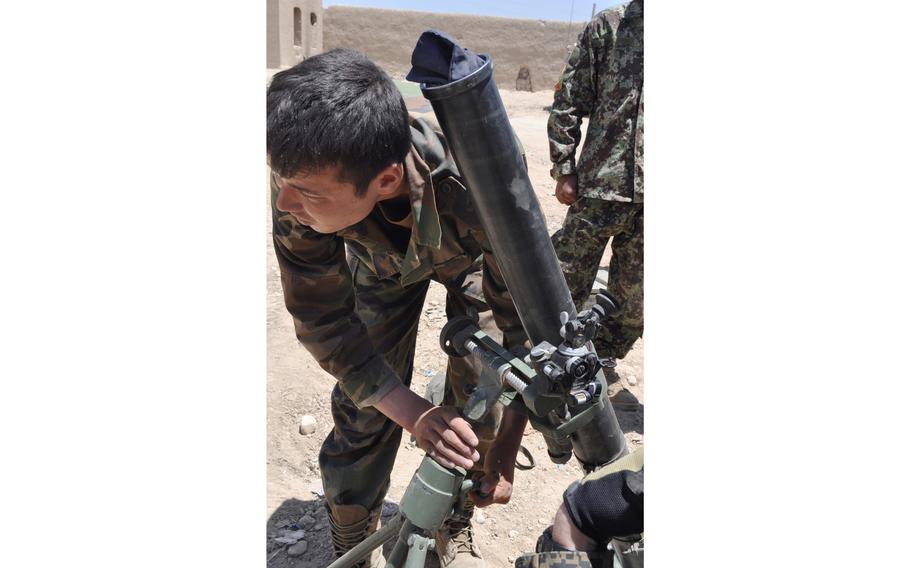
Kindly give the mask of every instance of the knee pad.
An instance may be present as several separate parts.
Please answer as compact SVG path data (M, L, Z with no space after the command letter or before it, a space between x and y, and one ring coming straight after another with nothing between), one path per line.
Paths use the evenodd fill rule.
M563 494L563 503L573 523L580 531L604 546L612 537L638 534L643 531L643 516L642 512L643 496L643 470L637 472L622 470L584 482L573 482Z

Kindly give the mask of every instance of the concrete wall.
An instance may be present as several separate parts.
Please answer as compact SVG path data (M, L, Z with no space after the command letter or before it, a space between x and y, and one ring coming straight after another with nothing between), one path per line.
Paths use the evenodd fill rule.
M292 66L305 58L323 52L324 13L321 0L267 0L267 68L280 68ZM295 8L299 10L299 17L296 25L299 25L299 34L295 34Z
M324 48L349 47L363 52L395 78L403 78L410 67L410 54L420 34L427 29L434 28L452 35L464 46L475 52L489 54L493 57L495 79L499 88L515 90L520 67L525 66L530 70L532 87L536 91L552 89L562 71L570 49L586 22L573 23L493 17L392 10L339 6L331 6L325 9Z

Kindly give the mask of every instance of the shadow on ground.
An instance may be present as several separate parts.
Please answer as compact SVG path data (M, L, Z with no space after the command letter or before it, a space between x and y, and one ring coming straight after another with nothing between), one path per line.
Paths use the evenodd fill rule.
M633 393L625 389L621 390L621 402L612 404L616 415L619 425L623 433L635 432L643 435L643 425L644 407Z

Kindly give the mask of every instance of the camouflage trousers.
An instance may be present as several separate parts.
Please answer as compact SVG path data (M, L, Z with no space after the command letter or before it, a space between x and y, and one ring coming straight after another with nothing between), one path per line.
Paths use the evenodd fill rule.
M390 485L390 476L402 436L402 428L373 407L358 408L336 384L331 396L331 405L334 427L322 444L319 460L326 501L330 508L339 505L360 505L370 510L380 505ZM404 288L396 280L380 278L362 265L355 256L350 263L354 283L356 312L367 327L369 336L376 349L396 371L405 385L410 386L413 369L418 326L430 280L418 282ZM477 384L477 376L464 359L449 358L446 374L446 391L443 403L463 407L466 401L465 384ZM483 424L473 427L480 441L478 449L482 457L495 436L500 416L492 413ZM468 306L475 305L477 301L463 295L457 290L448 290L445 313L450 317L467 313ZM474 468L481 470L480 462Z
M610 262L607 290L620 304L619 313L604 326L599 337L593 342L600 357L624 358L643 332L643 227L644 205L640 203L625 203L582 197L569 207L562 229L553 234L552 240L574 302L580 310L589 296L605 249L611 238L612 257Z
M551 552L546 552L523 555L517 559L514 564L515 568L592 568L592 564L588 556L585 552L575 551L553 551Z

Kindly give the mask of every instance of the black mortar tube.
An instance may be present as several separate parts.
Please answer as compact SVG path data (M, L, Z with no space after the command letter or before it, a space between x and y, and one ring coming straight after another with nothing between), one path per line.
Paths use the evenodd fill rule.
M562 343L560 313L567 312L572 319L576 316L576 310L549 236L544 216L528 176L526 167L493 77L493 65L489 56L481 55L485 64L470 75L445 85L433 87L421 84L422 93L430 102L469 191L525 330L534 345L544 340L556 346ZM624 437L611 406L607 400L593 420L572 435L573 448L577 458L589 467L609 463L627 453Z

